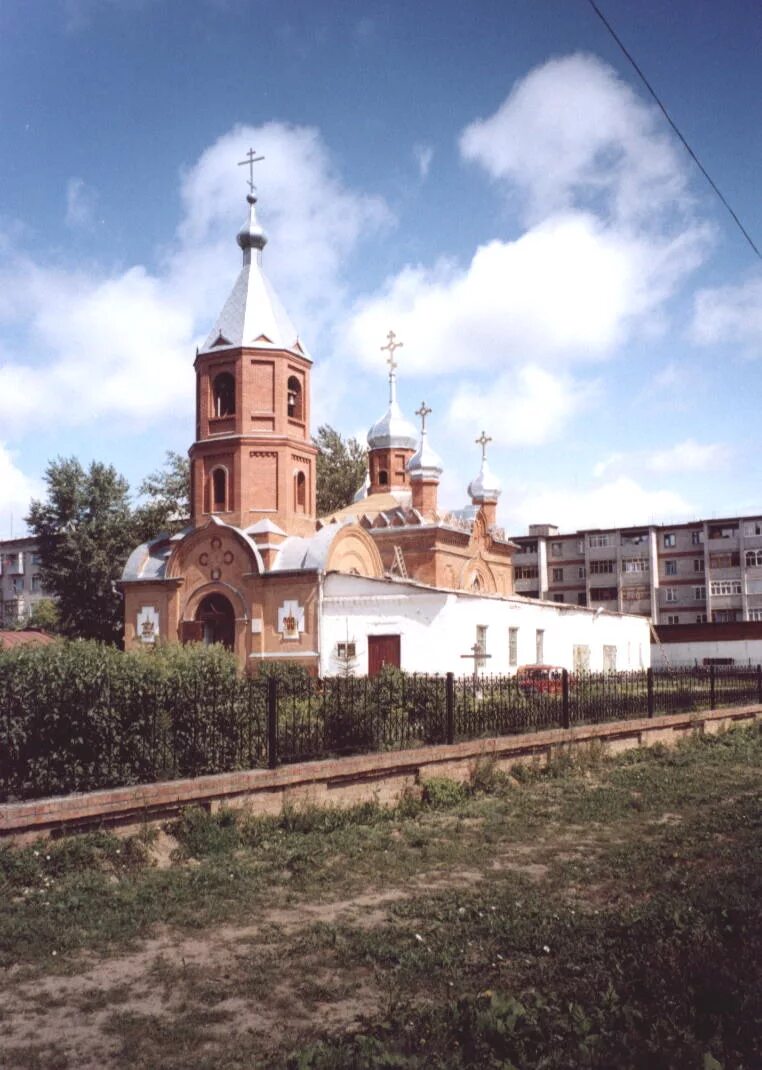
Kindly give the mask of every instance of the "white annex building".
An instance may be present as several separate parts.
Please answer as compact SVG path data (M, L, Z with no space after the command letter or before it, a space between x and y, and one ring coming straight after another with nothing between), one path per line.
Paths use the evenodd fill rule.
M417 672L514 672L519 665L542 664L589 670L638 669L650 664L649 620L641 616L542 601L515 594L513 557L517 547L495 523L500 484L487 462L488 436L482 432L480 469L468 487L469 504L455 513L440 509L436 498L443 467L427 437L428 406L419 409L420 429L407 420L395 395L398 341L388 332L389 396L387 409L368 433L368 482L352 504L325 518L316 517L315 450L310 431L310 356L262 271L262 255L267 239L256 217L254 185L250 181L249 216L237 237L244 261L227 302L196 357L196 429L191 449L191 525L175 536L160 535L133 551L123 573L126 648L162 641L223 642L251 672L264 661L291 660L322 676L344 671L375 674L386 664Z

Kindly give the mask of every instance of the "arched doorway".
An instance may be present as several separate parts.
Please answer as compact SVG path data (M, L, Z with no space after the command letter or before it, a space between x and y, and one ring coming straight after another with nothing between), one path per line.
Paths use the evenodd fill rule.
M221 643L227 648L232 650L234 646L235 630L235 615L232 605L224 595L217 593L206 595L199 605L195 618L202 626L201 641L206 645Z

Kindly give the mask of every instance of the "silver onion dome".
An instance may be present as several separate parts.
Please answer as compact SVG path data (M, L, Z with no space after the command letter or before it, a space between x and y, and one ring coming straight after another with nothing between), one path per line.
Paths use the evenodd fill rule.
M267 243L268 239L266 234L256 216L256 197L251 193L246 196L250 207L248 220L243 224L236 237L237 242L243 251L246 258L246 251L253 248L262 251Z
M405 418L397 401L394 397L390 402L387 412L370 428L367 438L369 449L383 448L416 449L418 438L415 427Z
M501 482L492 472L485 458L483 458L479 474L468 486L468 492L473 502L496 502L500 495L502 490Z
M443 471L443 467L441 459L428 442L427 432L422 429L420 443L414 455L407 463L407 470L412 480L419 481L423 480L438 481Z

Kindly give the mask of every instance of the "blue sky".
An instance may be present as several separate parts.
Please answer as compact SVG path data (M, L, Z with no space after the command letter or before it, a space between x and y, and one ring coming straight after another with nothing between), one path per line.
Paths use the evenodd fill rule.
M386 394L381 346L390 327L406 345L399 353L399 399L410 416L424 398L431 407L430 438L445 463L440 500L459 508L480 460L474 439L484 427L493 438L489 461L504 483L498 516L513 535L532 522L555 522L564 528L759 512L760 398L762 394L762 273L760 262L724 213L585 0L492 0L391 3L212 0L1 0L0 5L0 399L0 537L16 532L48 460L58 455L110 461L136 486L170 449L186 450L193 434L193 350L212 324L241 264L234 236L245 215L244 169L235 166L251 143L267 157L257 168L261 218L270 236L264 265L315 359L313 419L361 436L384 409ZM756 0L599 1L759 246L762 241L762 9Z

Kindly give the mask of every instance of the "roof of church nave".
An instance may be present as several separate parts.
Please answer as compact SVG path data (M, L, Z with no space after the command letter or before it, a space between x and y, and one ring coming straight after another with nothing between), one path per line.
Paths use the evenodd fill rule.
M337 536L353 525L338 523L328 524L309 536L286 536L277 547L274 559L268 568L264 565L260 551L268 547L255 542L255 536L283 535L282 529L268 521L261 521L244 530L229 524L213 514L207 523L198 528L188 527L171 536L165 533L138 546L130 555L122 573L121 581L160 581L167 578L167 566L176 547L186 539L212 525L234 533L244 541L256 561L261 575L294 571L325 571Z
M271 348L289 351L311 361L311 357L301 342L299 336L262 269L262 251L267 242L267 237L256 216L256 197L253 185L247 198L250 214L235 238L243 252L243 265L231 292L216 322L199 351L205 353L229 347L242 347Z

